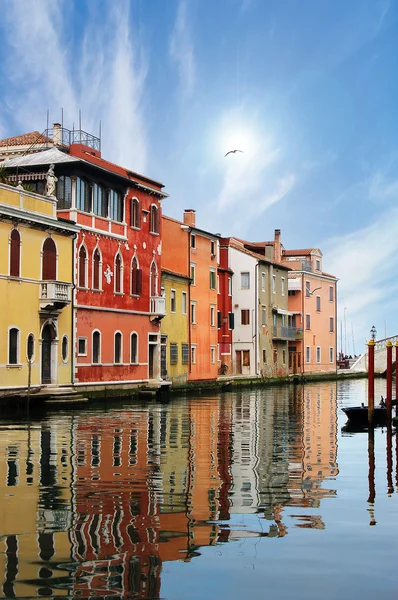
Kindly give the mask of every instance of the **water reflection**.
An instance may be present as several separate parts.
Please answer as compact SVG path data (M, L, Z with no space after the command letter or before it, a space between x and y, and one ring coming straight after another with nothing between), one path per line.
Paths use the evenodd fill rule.
M208 398L176 399L167 404L90 410L84 414L55 414L40 422L3 425L0 431L0 478L2 505L0 520L2 597L71 595L75 597L104 596L159 598L161 591L161 569L166 561L190 561L201 553L201 548L248 538L285 537L291 527L323 530L325 526L321 515L311 510L320 507L322 499L335 497L334 481L337 475L337 405L335 384L304 387L300 386L224 394ZM286 506L301 510L285 519ZM257 515L248 526L245 519L248 515Z

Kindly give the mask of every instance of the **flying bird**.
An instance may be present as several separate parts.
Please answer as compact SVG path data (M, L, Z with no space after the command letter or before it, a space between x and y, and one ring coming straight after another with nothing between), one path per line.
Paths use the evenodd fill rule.
M243 151L238 149L233 149L235 150L228 151L225 155L225 157L229 154L239 152L243 153Z

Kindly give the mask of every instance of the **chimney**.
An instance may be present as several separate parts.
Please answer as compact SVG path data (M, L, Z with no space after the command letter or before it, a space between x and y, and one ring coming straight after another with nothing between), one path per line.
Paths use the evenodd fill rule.
M275 229L274 234L274 258L275 262L281 262L281 254L280 229Z
M195 227L196 221L196 214L195 216L196 211L193 209L185 209L184 212L184 224L189 226L191 227Z
M54 145L59 146L62 144L62 137L61 124L59 123L53 123L53 141Z

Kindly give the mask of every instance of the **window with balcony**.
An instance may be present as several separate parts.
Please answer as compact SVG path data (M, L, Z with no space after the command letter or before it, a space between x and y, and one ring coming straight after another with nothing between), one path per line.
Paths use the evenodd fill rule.
M320 296L316 296L316 311L319 312L321 311L321 298Z
M119 222L123 222L123 196L118 192L114 190L110 189L108 194L109 202L109 215L112 220Z
M123 263L122 258L119 252L118 252L115 259L114 272L114 291L119 294L123 293Z
M250 289L250 273L248 272L241 272L241 289Z
M78 284L80 288L88 288L87 281L87 251L84 245L81 245L79 250L78 263Z
M107 198L107 194L106 189L102 186L98 184L94 183L93 186L93 211L95 215L105 218L108 216Z
M81 211L89 213L91 210L91 187L89 183L85 180L77 176L76 181L76 208Z
M46 281L47 280L56 280L57 262L57 254L55 242L52 238L48 237L45 241L43 245L42 258L42 279Z
M242 309L241 312L241 325L249 325L250 323L250 313L249 309Z
M150 232L158 234L159 232L159 211L156 205L151 205L150 218Z
M20 252L21 240L20 235L18 230L14 228L11 232L10 237L10 257L9 272L11 277L20 277Z
M119 365L122 361L122 335L120 332L116 332L114 338L114 363Z
M134 364L138 364L138 337L137 333L133 332L131 335L130 342L130 362Z
M138 199L134 197L131 201L131 226L138 229L141 227L141 221L140 204Z
M9 329L8 352L8 365L15 365L19 364L19 329L14 327Z
M96 248L93 255L93 289L96 290L100 290L101 288L102 280L101 276L102 266L101 256L100 252L98 248Z
M92 335L92 363L95 364L99 364L101 361L101 333L98 331L94 331Z

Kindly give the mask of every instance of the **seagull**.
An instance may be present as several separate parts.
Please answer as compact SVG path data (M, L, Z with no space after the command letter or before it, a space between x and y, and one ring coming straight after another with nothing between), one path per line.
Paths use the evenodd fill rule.
M225 157L229 154L239 152L243 153L243 151L238 149L233 150L229 151L225 154L224 158Z

